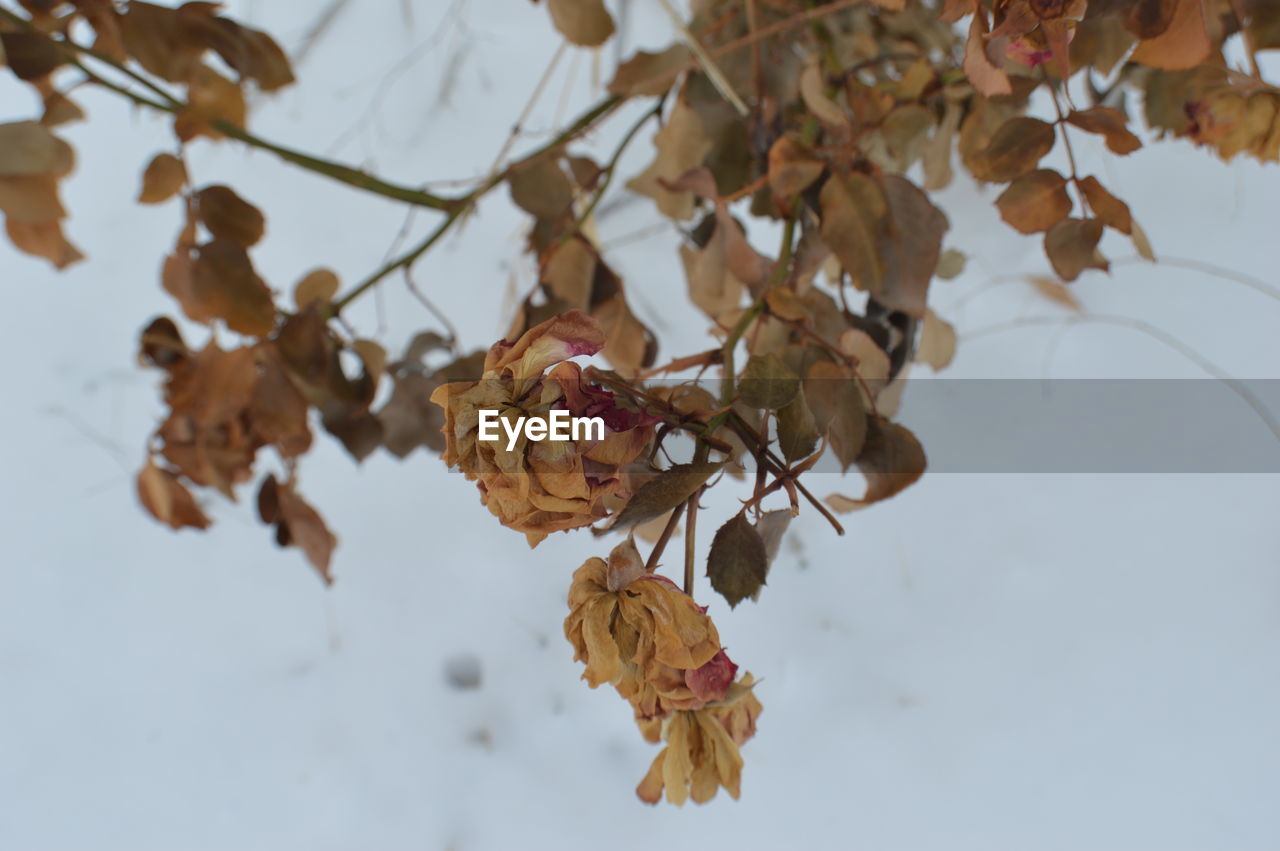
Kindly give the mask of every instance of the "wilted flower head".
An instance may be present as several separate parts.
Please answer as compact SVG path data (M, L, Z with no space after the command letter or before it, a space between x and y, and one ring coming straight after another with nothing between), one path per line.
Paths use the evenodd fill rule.
M743 762L739 746L754 735L756 719L763 707L753 693L754 680L750 674L745 674L722 699L694 711L678 711L662 722L661 735L666 744L637 788L637 794L644 802L656 804L664 792L669 803L681 805L691 797L696 804L712 800L722 786L735 800L739 795Z
M480 381L442 385L430 398L445 410L446 464L460 468L469 479L477 481L485 505L506 526L524 532L531 546L536 546L548 533L586 526L608 515L611 506L629 497L622 468L637 458L653 439L653 418L621 407L611 391L584 383L579 366L564 361L578 355L597 353L604 345L606 336L594 319L579 311L571 311L538 324L513 342L501 341L489 349ZM528 441L522 432L511 450L504 430L496 441L479 441L480 410L495 410L512 425L521 417L548 419L550 411L559 409L576 416L598 416L606 423L603 441L586 434L575 440Z
M575 650L575 658L587 664L583 676L592 687L609 682L632 704L639 722L660 717L681 709L695 709L725 696L737 668L722 650L716 629L705 610L667 578L647 573L631 538L613 550L608 561L591 558L576 571L569 595L570 613L565 622L565 633Z

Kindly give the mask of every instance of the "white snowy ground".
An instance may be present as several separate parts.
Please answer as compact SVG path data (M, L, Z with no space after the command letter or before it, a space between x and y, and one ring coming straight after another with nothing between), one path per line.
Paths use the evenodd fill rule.
M587 690L560 634L569 571L604 548L586 535L554 537L533 553L483 511L471 486L423 453L402 464L380 453L358 468L326 438L304 466L304 486L342 536L333 589L325 591L295 551L276 551L248 504L210 503L217 525L207 534L169 534L135 506L132 475L159 410L156 378L132 364L137 329L171 305L157 287L158 261L174 235L176 210L133 205L141 165L170 143L166 123L101 96L84 98L93 120L66 130L81 156L68 190L72 236L92 259L60 276L0 245L5 410L0 445L0 848L18 850L522 848L1271 849L1280 846L1280 549L1275 475L931 475L893 502L849 518L841 540L810 512L796 523L805 545L786 547L758 604L710 604L735 659L763 678L760 733L747 747L742 800L646 809L631 793L653 756L614 693ZM429 38L448 10L444 2L407 4L354 2L300 68L301 86L258 106L252 125L265 136L333 154L408 182L482 174L557 45L540 6L501 0L472 0L443 32L375 106L369 103L387 72ZM1277 170L1241 161L1227 168L1183 143L1153 146L1118 164L1082 139L1084 161L1130 201L1160 253L1221 263L1275 283ZM199 181L227 180L268 212L268 237L254 256L268 281L285 288L310 266L331 265L350 282L380 264L404 211L236 147L199 144L192 153ZM1089 310L1137 317L1179 337L1233 376L1277 378L1279 303L1241 285L1180 269L1123 265L1074 286ZM963 341L951 377L1201 377L1197 365L1133 330L1079 325L1064 333L1038 327ZM1022 284L998 286L949 312L946 305L1000 274L1045 271L1038 243L999 224L986 193L961 177L946 198L953 244L976 256L965 276L936 288L937 309L969 331L1019 316L1066 315ZM460 324L467 344L486 345L502 330L491 303L530 280L519 252L521 218L496 195L463 233L419 265L418 280ZM604 218L606 253L627 280L641 315L678 343L704 333L699 321L661 314L684 285L667 234L609 250L608 243L656 218L644 201ZM590 55L566 57L529 129L550 132L567 79L566 117L594 99ZM233 9L297 46L320 4L231 3ZM386 287L382 339L393 349L432 320L394 282ZM459 692L445 682L448 659L473 653L483 668L480 689ZM633 14L631 44L663 44L668 24L648 7ZM0 121L30 116L26 92L0 86ZM379 327L372 301L352 314L360 328Z

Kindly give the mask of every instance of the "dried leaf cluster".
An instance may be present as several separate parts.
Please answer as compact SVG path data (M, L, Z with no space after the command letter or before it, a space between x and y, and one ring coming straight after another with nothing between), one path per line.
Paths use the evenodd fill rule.
M960 274L964 255L945 246L949 219L933 200L961 168L992 191L998 214L1016 232L1037 238L1055 275L1036 285L1063 303L1075 303L1065 284L1110 264L1099 248L1108 229L1129 239L1144 258L1154 254L1130 207L1095 175L1078 173L1072 145L1091 135L1118 158L1142 149L1144 135L1129 99L1138 96L1147 129L1215 149L1219 156L1280 160L1280 91L1259 73L1255 53L1280 48L1280 3L1256 0L694 0L669 49L634 54L616 68L603 99L551 140L455 197L441 197L263 139L248 130L248 95L292 84L290 61L271 36L224 17L216 3L190 2L176 8L129 0L21 1L15 9L0 3L0 46L9 71L39 96L40 115L0 124L0 206L12 244L61 268L83 258L66 236L60 185L74 170L75 153L56 128L86 116L71 98L76 85L100 86L172 119L175 149L156 153L142 170L138 203L173 205L179 230L158 277L187 322L158 317L141 334L140 360L162 372L166 415L151 437L136 489L145 509L172 529L209 526L203 493L216 491L233 500L256 478L258 514L282 546L297 546L327 582L337 538L299 490L298 464L321 426L360 461L380 448L402 459L423 446L476 482L482 504L534 546L554 531L632 532L605 559L590 559L572 575L565 632L592 688L608 682L630 705L644 738L664 746L636 791L644 801L706 802L722 788L739 795L744 744L761 711L754 678L729 661L716 627L693 597L702 494L728 477L747 480L752 495L712 533L704 564L710 587L732 606L759 599L789 522L807 504L843 533L837 516L899 495L925 471L925 448L894 416L897 395L913 362L942 370L955 355L956 331L929 308L931 282ZM183 150L195 140L237 140L326 178L441 215L440 226L418 245L346 290L328 269L301 270L288 304L255 268L252 252L268 233L265 213L231 186L201 183L189 173ZM397 358L347 325L341 311L396 271L408 269L487 194L502 187L529 217L527 248L537 269L502 341L464 353L450 332L422 331ZM689 303L711 335L706 350L659 359L659 337L638 318L593 234L601 200L624 183L678 228ZM563 411L605 420L605 438L504 444L477 439L482 408L515 420ZM550 23L570 44L592 50L611 40L617 25L604 0L542 0ZM605 163L582 154L577 142L633 102L645 106ZM862 494L814 496L804 480L821 460L866 479ZM683 523L683 584L656 573L668 543ZM638 174L617 175L624 148L648 135L653 153ZM782 241L773 250L755 243L753 222L778 223ZM1250 67L1230 68L1222 51L1238 38ZM598 354L611 368L572 361ZM643 558L634 537L654 542Z

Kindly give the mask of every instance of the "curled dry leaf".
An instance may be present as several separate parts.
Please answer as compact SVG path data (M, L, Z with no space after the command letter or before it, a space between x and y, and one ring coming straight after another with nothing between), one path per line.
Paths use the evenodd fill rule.
M136 485L139 500L147 511L160 522L176 530L186 527L201 529L207 528L210 523L188 488L182 484L177 475L169 470L156 465L154 459L149 458L137 477Z
M818 63L814 61L806 65L799 78L799 91L805 105L811 113L823 123L831 127L848 129L850 125L849 118L841 107L827 95L822 72Z
M1011 94L1012 90L1010 80L1003 70L991 60L986 51L986 38L989 26L985 9L978 8L972 19L965 47L963 67L966 76L975 89L981 94L988 97Z
M275 526L277 544L282 547L295 546L301 549L309 562L328 586L333 580L330 570L332 554L338 543L336 536L330 531L319 513L297 493L292 483L280 484L270 473L263 481L258 494L258 511L263 522Z
M837 494L827 497L827 503L842 513L861 509L894 496L918 480L926 469L926 458L922 445L907 428L880 417L870 417L868 421L866 441L856 463L867 480L867 491L861 499L855 499Z
M1048 169L1039 169L1023 175L1014 180L997 199L996 204L1002 218L1019 232L1029 234L1047 231L1068 217L1073 207L1072 201L1066 190L1066 179L1056 171Z
M178 157L167 153L160 153L153 157L144 170L138 201L143 204L157 204L162 203L176 196L187 182L188 178L185 166Z

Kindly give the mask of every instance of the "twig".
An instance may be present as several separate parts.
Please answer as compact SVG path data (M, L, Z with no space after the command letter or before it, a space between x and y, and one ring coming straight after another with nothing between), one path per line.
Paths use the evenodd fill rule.
M654 573L658 565L658 561L666 547L679 520L682 505L673 508L667 521L645 564L645 573Z
M621 157L632 140L650 119L661 115L666 97L660 97L654 107L644 113L632 126L623 137L604 169L600 185L587 206L576 220L574 231L579 232L594 212L611 184Z
M685 539L684 578L683 586L685 593L692 597L694 582L694 565L696 541L695 536L697 514L699 501L703 488L698 488L687 502L686 532Z
M388 275L402 268L407 268L444 236L463 214L468 209L503 181L511 169L523 162L533 159L569 142L591 129L602 118L618 106L624 99L610 96L577 118L572 125L553 139L500 173L493 175L467 195L455 200L445 219L421 243L379 269L332 303L332 311L336 314Z

